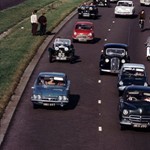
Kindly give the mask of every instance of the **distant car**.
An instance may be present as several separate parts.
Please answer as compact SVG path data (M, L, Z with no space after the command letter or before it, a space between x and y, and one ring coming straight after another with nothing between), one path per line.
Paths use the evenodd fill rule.
M70 87L70 80L68 80L67 76L65 73L53 72L40 72L36 80L35 81L33 88L32 86L33 92L31 98L31 102L33 103L33 107L36 108L40 106L59 106L63 107L67 105L69 103Z
M150 6L150 0L140 0L140 2L141 6L145 5L146 6Z
M119 43L108 43L104 45L104 49L102 54L101 55L99 65L100 74L104 74L105 72L112 73L119 73L119 71L121 67L124 63L130 62L130 58L128 54L128 46L127 44Z
M110 0L93 0L93 3L98 6L104 6L109 7L110 5Z
M117 3L116 7L115 8L114 13L116 17L119 16L133 16L135 12L135 8L133 2L134 1L128 0L119 0Z
M84 4L78 7L78 16L79 20L81 18L91 18L96 19L98 16L98 7L97 6L93 4L85 5Z
M89 42L94 41L94 24L92 22L86 21L80 21L76 23L74 28L72 38L73 38L73 42L79 41L80 42Z
M147 39L146 44L145 42L146 50L146 57L149 62L150 60L150 35Z
M121 129L122 130L126 129L128 127L145 128L150 127L150 87L140 86L127 86L125 89L124 93L122 97L120 97L119 108L119 117L120 121Z
M60 38L56 38L54 41L52 49L51 47L47 50L49 50L49 61L51 64L54 60L63 61L70 61L70 63L73 63L75 52L75 50L71 40L70 39Z
M148 79L146 73L146 69L144 64L134 63L125 63L121 68L119 73L118 76L118 85L117 83L120 97L122 95L124 90L126 86L133 85L149 86L148 85Z

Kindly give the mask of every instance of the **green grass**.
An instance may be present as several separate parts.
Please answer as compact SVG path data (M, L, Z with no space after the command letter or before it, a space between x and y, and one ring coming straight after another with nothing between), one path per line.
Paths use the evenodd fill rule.
M1 19L0 26L3 28L0 28L1 32L2 32L15 25L12 29L11 33L0 41L0 118L2 115L2 113L8 102L21 77L22 74L29 63L35 54L39 45L43 42L46 37L47 36L34 36L34 39L31 34L31 30L30 17L32 10L37 9L38 9L40 14L40 9L43 8L46 12L46 16L48 20L48 25L47 30L50 31L64 18L74 9L81 3L86 0L61 0L61 3L57 1L57 3L55 0L55 5L54 5L56 9L50 9L51 4L50 3L54 0L41 0L43 1L35 0L26 0L24 3L17 6L0 12ZM17 24L19 21L23 21L21 23ZM20 29L23 25L24 29Z

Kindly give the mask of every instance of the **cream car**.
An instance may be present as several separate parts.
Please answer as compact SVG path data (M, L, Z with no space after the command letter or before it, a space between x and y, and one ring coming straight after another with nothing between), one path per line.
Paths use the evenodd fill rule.
M143 5L150 6L150 0L140 0L141 7Z
M119 16L133 16L135 12L135 8L133 2L134 1L126 0L119 0L117 3L117 4L114 11L116 17Z

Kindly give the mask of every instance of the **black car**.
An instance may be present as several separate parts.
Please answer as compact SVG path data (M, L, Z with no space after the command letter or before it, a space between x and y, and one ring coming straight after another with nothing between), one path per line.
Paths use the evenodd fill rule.
M86 5L84 4L78 7L78 16L79 20L81 18L92 18L96 19L98 16L98 7L96 5L90 4L88 5L87 3Z
M128 86L126 87L122 97L120 97L119 108L119 116L121 128L122 130L127 128L128 127L146 128L150 126L150 87L141 86L137 86L136 85L132 86Z
M98 6L105 6L103 7L107 6L105 7L110 7L110 0L93 0L93 4L97 5Z
M74 47L70 39L58 38L57 37L54 41L52 49L51 47L47 50L49 50L49 61L51 64L54 60L63 61L70 61L70 63L73 63L74 59L75 51Z
M146 86L150 85L148 83L148 79L146 73L146 69L144 64L134 63L124 63L122 66L118 75L118 82L117 87L118 85L119 96L121 96L126 86L133 85L139 85Z
M104 45L104 49L102 54L101 55L99 65L100 74L104 74L105 72L112 73L118 73L122 65L127 62L130 62L130 57L128 55L128 46L127 44L117 43L108 43Z

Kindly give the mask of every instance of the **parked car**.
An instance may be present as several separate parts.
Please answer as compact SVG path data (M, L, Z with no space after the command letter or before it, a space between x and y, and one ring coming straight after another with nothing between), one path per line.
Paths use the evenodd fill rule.
M47 50L49 50L49 62L51 63L55 60L66 61L70 61L70 63L73 63L74 60L75 50L71 40L70 39L60 38L56 38L54 41L52 48L51 47Z
M150 60L150 35L147 39L146 44L145 42L146 50L146 57L149 62Z
M72 38L73 38L73 42L80 41L78 42L83 42L94 41L94 24L92 22L86 21L80 21L76 23L74 28Z
M119 95L121 96L126 86L133 85L137 85L148 86L148 78L146 74L146 69L144 64L134 63L126 63L124 64L123 64L118 75L118 82L117 86L118 84Z
M91 3L92 4L87 5L89 4L86 5L84 4L78 7L78 16L79 20L81 18L91 18L96 19L98 16L98 7L95 5Z
M93 3L98 6L104 6L109 7L110 5L110 0L93 0Z
M122 130L127 128L128 127L145 128L146 128L150 126L150 87L141 86L137 86L136 85L132 86L127 86L125 89L124 93L122 97L120 97L119 108L119 116L121 128Z
M104 49L102 55L101 53L99 65L100 74L104 74L105 72L112 73L118 73L121 67L124 63L130 62L130 58L128 54L128 46L127 44L119 43L108 43L104 45Z
M140 0L140 2L141 6L145 5L146 6L150 6L150 0Z
M119 16L133 16L135 13L135 8L133 2L134 1L126 0L119 0L117 3L116 7L115 8L114 13L116 17Z
M36 108L40 106L60 106L62 107L67 106L68 102L69 104L70 86L70 80L68 80L67 76L65 73L53 72L40 72L36 80L35 81L33 88L32 86L33 92L31 98L31 102L33 103L33 107Z

